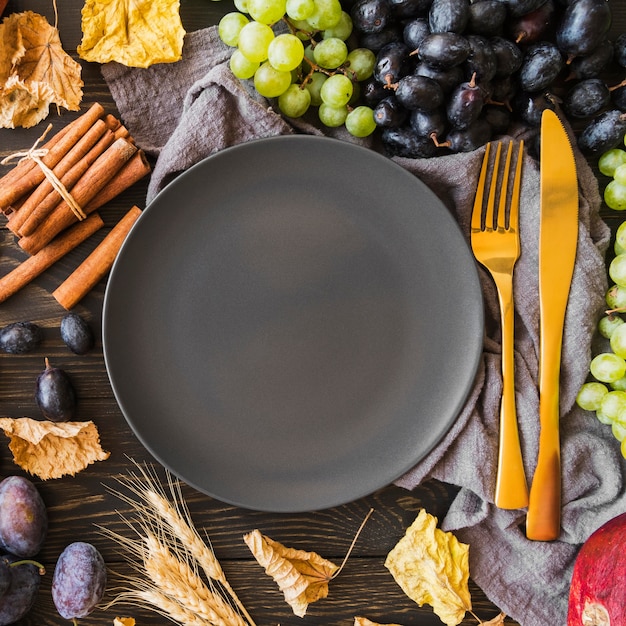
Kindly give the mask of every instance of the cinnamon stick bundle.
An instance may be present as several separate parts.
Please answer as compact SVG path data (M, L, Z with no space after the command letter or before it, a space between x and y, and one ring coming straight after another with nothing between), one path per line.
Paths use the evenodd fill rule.
M121 219L94 250L58 288L52 294L59 303L67 310L72 309L109 272L122 245L131 228L141 213L139 207L133 206Z

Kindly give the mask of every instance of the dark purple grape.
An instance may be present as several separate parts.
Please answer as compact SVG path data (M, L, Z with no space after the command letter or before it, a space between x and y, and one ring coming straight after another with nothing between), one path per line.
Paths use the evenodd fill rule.
M406 121L408 117L408 112L398 101L394 94L385 98L376 105L374 109L374 119L377 126L384 128L397 128L403 125Z
M0 330L0 349L8 353L15 354L20 354L28 352L39 346L43 338L42 329L36 324L26 321L11 323Z
M463 129L453 129L449 132L443 145L447 146L451 151L459 153L462 152L470 152L489 142L492 136L492 130L488 122L484 118L480 118L467 128Z
M482 116L488 123L494 135L506 134L509 128L511 121L511 112L506 107L497 105L490 104L485 106L482 112Z
M433 0L428 16L430 29L432 33L440 33L451 32L460 34L464 32L469 21L470 13L470 4L469 0Z
M350 13L354 28L358 31L364 33L378 33L384 30L392 19L392 15L391 8L387 0L358 0L352 7Z
M48 526L47 510L39 492L32 482L21 476L9 476L0 482L0 546L13 555L23 558L31 558L38 554L46 537Z
M611 94L611 98L613 106L618 109L622 111L626 111L626 86L621 86L623 87L618 87L612 90Z
M393 14L396 19L411 18L420 15L426 15L433 0L388 0L390 6Z
M581 118L590 117L599 113L609 104L611 95L609 89L603 80L596 78L591 78L577 83L566 93L563 99L563 107L567 115L577 118Z
M509 22L507 30L510 38L517 44L528 44L537 42L544 39L550 39L549 35L549 31L554 28L556 11L553 0L547 0L542 5L533 11L520 16Z
M494 37L490 39L491 47L494 53L496 62L496 70L495 77L501 77L510 76L519 70L523 61L523 53L519 47L513 42L508 39L501 37Z
M430 31L427 19L422 17L418 17L408 22L403 29L403 39L406 45L412 50L418 49L425 37L429 35Z
M391 85L397 83L402 77L408 75L411 69L411 63L409 55L409 50L405 43L398 42L394 42L385 46L378 52L374 72L374 77L381 83L385 85Z
M507 16L506 6L498 0L477 0L470 5L470 14L466 32L473 34L481 35L485 37L497 36L502 32Z
M589 55L606 37L611 25L611 10L606 0L577 0L566 7L562 18L557 28L556 41L559 48L570 60L575 57Z
M362 83L361 84L361 96L366 104L372 108L389 95L389 90L384 87L385 86L373 77L371 77Z
M437 148L430 138L417 135L410 127L405 126L397 129L393 128L383 129L381 137L383 145L389 156L394 156L408 158L427 158L434 157L437 152Z
M463 63L468 57L471 50L470 45L466 37L452 32L446 32L442 33L433 33L425 38L418 50L419 59L435 67L442 68L449 68Z
M55 567L52 584L52 598L58 612L64 619L73 619L82 618L90 614L96 606L103 599L107 580L105 563L101 555L93 545L83 542L76 542L67 546L60 555Z
M43 415L47 420L56 421L69 421L75 416L76 394L71 380L66 372L60 368L51 366L46 358L46 367L37 378L36 385L35 399Z
M598 155L618 146L622 140L626 131L626 113L619 110L611 110L605 112L594 118L580 134L578 138L578 144L582 152L588 155Z
M379 33L363 33L359 34L359 42L360 46L367 48L376 53L389 44L396 42L400 42L402 39L402 31L397 24L393 24Z
M550 87L560 73L564 66L564 62L560 52L556 45L550 42L540 42L529 46L523 60L519 75L520 86L522 90L530 92L538 92Z
M554 110L555 106L553 102L545 93L533 94L526 92L518 92L513 100L513 108L522 120L532 127L538 127L541 123L542 112L547 109Z
M447 128L447 120L445 114L442 110L428 112L416 110L411 112L410 119L410 126L419 136L428 137L432 139L435 143L439 143L439 139L443 137Z
M620 33L616 38L613 45L614 49L615 60L621 67L626 68L626 33Z
M465 129L471 126L479 117L485 103L484 92L480 86L473 79L460 84L450 95L447 103L446 110L447 118L453 128L458 129Z
M39 568L31 563L27 563L11 566L19 558L11 555L7 555L0 558L7 564L9 573L9 585L5 592L0 598L0 626L4 626L15 623L29 613L36 601L41 579L41 573Z
M484 37L477 35L468 35L467 39L470 45L470 53L464 64L466 80L476 75L476 80L482 83L491 81L495 77L497 66L496 56L490 42Z
M576 57L569 63L570 79L574 78L583 80L585 79L598 77L610 64L614 54L614 46L609 40L605 39L588 55Z
M429 111L435 110L443 104L444 96L442 89L436 81L427 77L412 74L404 77L398 82L395 91L396 98L403 107L409 110L419 109Z
M461 66L456 66L444 69L434 67L424 62L419 62L414 70L414 74L431 78L437 82L440 86L445 95L450 93L456 86L464 80L464 75Z
M539 8L546 0L499 0L507 6L511 16L516 17L532 12Z
M95 338L92 329L84 318L75 313L68 313L62 319L60 325L60 332L62 340L70 350L76 354L81 355L85 354L91 350L95 344Z
M513 76L505 76L507 77L498 78L491 82L490 88L491 86L489 101L495 104L510 106L510 102L515 96L518 91L518 84Z
M9 562L4 558L0 556L0 600L4 595L10 586L11 578L11 574L9 566Z

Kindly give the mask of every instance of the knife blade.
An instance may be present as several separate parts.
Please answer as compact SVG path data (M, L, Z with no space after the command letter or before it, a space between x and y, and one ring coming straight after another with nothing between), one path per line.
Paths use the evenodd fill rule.
M538 459L530 490L526 526L527 539L545 541L556 539L560 533L561 503L561 469L559 423L559 382L564 321L576 256L578 233L578 183L574 156L568 135L557 115L551 109L542 113L540 152L540 204L539 268L540 319L539 409L540 429Z

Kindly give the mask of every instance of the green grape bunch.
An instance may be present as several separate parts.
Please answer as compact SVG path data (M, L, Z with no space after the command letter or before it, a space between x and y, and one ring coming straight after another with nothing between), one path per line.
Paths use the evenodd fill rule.
M233 75L242 80L252 80L256 91L263 97L276 100L280 112L288 118L300 118L312 107L316 107L320 121L329 128L344 126L355 137L368 137L376 128L373 108L358 104L360 83L372 76L376 61L376 55L368 48L357 47L350 49L348 42L353 30L352 18L342 8L340 0L235 0L236 11L225 14L218 24L218 33L221 40L234 49L228 62Z

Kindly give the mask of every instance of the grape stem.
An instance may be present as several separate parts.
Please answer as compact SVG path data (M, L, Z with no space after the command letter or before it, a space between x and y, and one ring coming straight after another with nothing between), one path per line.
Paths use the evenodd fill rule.
M622 87L626 86L626 79L625 79L620 82L620 83L608 88L610 90L608 91L613 91Z

